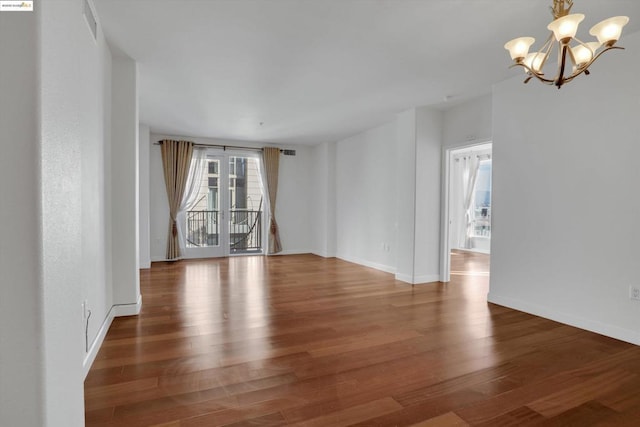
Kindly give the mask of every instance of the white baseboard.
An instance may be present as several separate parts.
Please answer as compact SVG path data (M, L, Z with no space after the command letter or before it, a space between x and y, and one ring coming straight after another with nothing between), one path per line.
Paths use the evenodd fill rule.
M336 255L337 258L345 261L353 263L372 268L378 270L393 274L395 274L396 270L394 267L389 266L353 257L349 257L340 255Z
M114 308L113 305L103 322L97 334L84 358L83 363L84 379L86 377L93 363L111 325L114 318Z
M489 293L487 298L488 302L549 319L592 332L637 345L640 345L640 331L632 330L579 317L564 313L560 313L545 307L529 303L521 300Z
M138 315L140 312L142 305L142 297L140 293L138 296L137 302L133 304L117 304L112 307L113 312L115 317L129 316Z
M396 280L404 282L412 285L423 284L434 282L440 282L440 275L426 275L413 277L413 276L406 274L401 274L397 273L395 276Z
M401 281L408 284L413 284L413 278L411 275L405 274L396 273L395 275L395 279L399 281Z
M309 254L312 252L309 250L298 250L292 249L294 250L284 250L278 253L274 254L268 254L268 256L273 256L290 255L294 255Z
M83 365L84 377L86 377L96 357L98 352L102 345L108 331L115 317L135 315L139 314L142 306L142 297L140 294L136 303L134 304L129 304L113 305L109 311L83 360Z
M334 258L337 256L334 254L330 254L325 252L315 251L310 252L314 255L325 258Z
M435 282L439 282L440 280L440 275L436 274L431 274L433 275L428 275L416 276L414 279L414 284L425 284Z

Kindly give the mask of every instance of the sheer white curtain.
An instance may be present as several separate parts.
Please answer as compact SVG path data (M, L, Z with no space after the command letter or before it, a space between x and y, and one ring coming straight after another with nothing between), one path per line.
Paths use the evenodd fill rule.
M452 174L452 195L450 218L452 218L450 233L450 243L452 248L465 249L472 249L471 236L473 232L474 211L473 200L474 191L479 167L479 160L477 155L470 153L454 158Z
M206 148L202 147L194 147L185 189L177 216L177 226L179 238L179 244L182 255L185 253L186 243L186 212L190 210L197 203L202 183L203 176L207 166L207 155Z
M473 153L465 157L463 165L463 183L464 205L465 221L463 225L464 231L461 235L461 248L472 249L472 240L474 216L474 195L475 185L478 173L479 165L479 157Z

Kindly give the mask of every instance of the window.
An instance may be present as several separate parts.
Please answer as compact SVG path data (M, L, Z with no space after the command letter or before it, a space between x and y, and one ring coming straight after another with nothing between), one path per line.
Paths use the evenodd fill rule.
M258 157L228 156L224 154L216 154L210 153L200 185L197 202L187 213L184 239L190 255L209 256L222 256L229 253L253 253L262 251L262 237L264 229L262 225L263 207L263 196Z
M218 170L218 161L209 161L208 166L208 174L213 174L217 175L219 173Z
M211 211L217 211L218 209L219 204L218 197L218 188L211 187L209 188L208 199L208 210Z
M209 175L207 179L208 190L207 197L207 209L210 211L216 211L219 209L218 182L219 164L219 160L210 160L208 164L208 173Z
M480 161L477 174L476 183L474 191L474 223L473 232L475 236L491 237L491 191L492 159L485 159Z

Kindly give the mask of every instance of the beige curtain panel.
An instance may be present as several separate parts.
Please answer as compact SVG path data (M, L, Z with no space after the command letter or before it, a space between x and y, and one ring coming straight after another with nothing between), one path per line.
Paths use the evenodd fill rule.
M166 258L169 260L179 259L181 256L176 218L179 211L185 190L189 172L193 151L193 142L187 141L161 140L161 149L166 189L169 203L170 216Z
M275 212L278 184L278 178L280 151L279 148L265 147L263 150L263 154L269 199L270 211L270 223L268 241L268 254L274 254L282 251L282 246L279 234L279 231L275 216Z

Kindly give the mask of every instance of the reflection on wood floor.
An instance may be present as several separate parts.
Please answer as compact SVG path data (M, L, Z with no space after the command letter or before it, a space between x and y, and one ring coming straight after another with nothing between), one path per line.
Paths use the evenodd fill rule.
M311 255L248 257L156 263L141 275L143 307L140 317L116 318L85 382L86 421L88 426L271 426L292 424L314 426L466 426L547 425L551 426L638 425L640 413L640 348L635 346L485 302L489 278L484 274L452 275L451 283L434 283L412 286L396 281L393 275L335 259L326 259ZM470 264L488 272L488 259L464 254L454 261L455 271L472 271Z
M451 257L451 275L454 276L466 275L485 276L489 277L490 267L490 255L481 253L457 250L452 250L450 255Z

